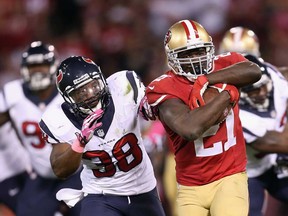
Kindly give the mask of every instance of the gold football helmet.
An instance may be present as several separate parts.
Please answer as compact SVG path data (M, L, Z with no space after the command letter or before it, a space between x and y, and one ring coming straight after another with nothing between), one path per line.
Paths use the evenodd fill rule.
M192 81L200 75L206 74L212 71L213 66L214 54L215 51L211 36L207 32L203 27L203 26L196 22L191 20L183 20L178 22L171 26L165 36L164 44L166 53L168 60L168 64L176 74L187 77L188 79Z
M250 29L238 26L239 27L234 27L230 29L225 33L223 38L221 42L220 41L219 51L220 53L227 52L238 52L244 54L250 54L255 56L258 57L260 56L259 45L259 41L257 35L251 30Z

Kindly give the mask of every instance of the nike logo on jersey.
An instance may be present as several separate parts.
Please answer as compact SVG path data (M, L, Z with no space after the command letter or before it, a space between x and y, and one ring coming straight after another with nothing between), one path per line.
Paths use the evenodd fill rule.
M154 86L148 86L149 89L152 90L156 87Z

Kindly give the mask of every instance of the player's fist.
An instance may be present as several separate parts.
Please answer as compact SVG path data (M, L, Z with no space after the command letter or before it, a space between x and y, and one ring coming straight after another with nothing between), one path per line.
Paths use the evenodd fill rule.
M205 103L203 99L203 95L208 86L209 82L206 76L204 75L200 76L198 76L196 80L194 82L190 96L190 102L189 106L195 108L205 105Z
M95 130L101 126L102 126L102 122L98 122L98 121L102 116L104 112L102 109L98 109L90 114L84 119L81 130L81 135L80 133L76 133L77 138L82 146L85 146L91 139L93 135Z
M233 107L239 100L240 96L239 90L235 86L227 84L223 84L225 85L224 90L224 91L228 91L228 92L230 96L230 101L232 105L233 103Z
M146 96L146 94L141 100L139 107L139 113L141 117L142 115L142 118L148 121L149 120L156 120L157 113L155 109L154 109L149 105L148 100Z
M216 88L219 92L226 91L229 93L230 97L230 103L234 105L233 106L239 101L240 95L238 88L232 85L227 84L223 83L225 84L216 84L210 87Z

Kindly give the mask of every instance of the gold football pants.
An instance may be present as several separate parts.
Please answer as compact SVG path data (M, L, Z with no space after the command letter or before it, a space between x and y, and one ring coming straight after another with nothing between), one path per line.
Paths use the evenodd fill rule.
M225 177L221 179L203 186L187 186L179 185L179 188L177 202L178 206L179 216L247 216L248 214L249 204L248 185L246 172L240 173Z

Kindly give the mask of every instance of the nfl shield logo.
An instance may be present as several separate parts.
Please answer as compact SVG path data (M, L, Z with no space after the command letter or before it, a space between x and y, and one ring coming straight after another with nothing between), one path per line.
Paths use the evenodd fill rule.
M104 135L104 130L103 129L99 129L98 131L97 129L97 133L99 137L103 137L105 134Z

